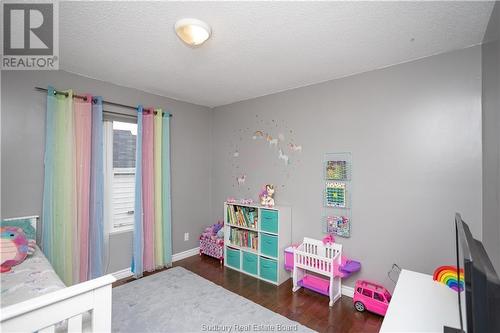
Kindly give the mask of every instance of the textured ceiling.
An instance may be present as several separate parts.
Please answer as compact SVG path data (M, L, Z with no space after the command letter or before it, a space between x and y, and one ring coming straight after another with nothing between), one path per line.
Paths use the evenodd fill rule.
M116 2L60 2L60 54L62 69L110 82L198 104L212 107L312 84L481 43L494 2ZM199 49L188 48L178 40L173 30L174 21L186 17L200 18L210 24L213 32L212 38Z

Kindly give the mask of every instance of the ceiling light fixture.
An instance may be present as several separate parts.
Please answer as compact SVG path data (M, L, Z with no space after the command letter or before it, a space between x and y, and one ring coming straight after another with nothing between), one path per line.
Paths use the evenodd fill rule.
M187 18L179 20L175 24L175 31L178 37L189 46L198 46L202 44L209 38L211 34L211 30L209 25L202 21L197 19L191 18Z

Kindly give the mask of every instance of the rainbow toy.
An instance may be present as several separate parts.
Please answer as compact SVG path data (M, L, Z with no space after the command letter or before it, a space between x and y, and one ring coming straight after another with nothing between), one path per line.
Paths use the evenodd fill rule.
M460 280L458 280L457 268L453 266L439 266L434 272L433 276L433 280L437 281L446 285L452 289L456 291L460 291L460 292L464 290L464 273L463 269L460 269Z

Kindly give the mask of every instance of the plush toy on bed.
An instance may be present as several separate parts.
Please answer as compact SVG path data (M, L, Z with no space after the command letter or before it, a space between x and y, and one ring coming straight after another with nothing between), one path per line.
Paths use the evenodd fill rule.
M35 240L28 240L22 228L16 227L7 226L3 227L0 227L1 240L0 255L1 262L0 271L2 273L10 271L12 266L19 264L24 261L27 256L33 254L35 250Z

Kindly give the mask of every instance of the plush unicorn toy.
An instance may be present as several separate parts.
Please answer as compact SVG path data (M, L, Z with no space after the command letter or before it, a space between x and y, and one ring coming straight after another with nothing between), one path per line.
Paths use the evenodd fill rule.
M262 189L259 195L261 205L264 206L271 208L275 206L274 194L275 192L274 185L270 184L266 184Z
M22 228L16 227L9 226L5 227L0 227L1 242L0 253L1 264L0 267L0 272L2 273L10 271L12 266L14 266L22 262L29 255L33 254L35 250L35 242L32 240L28 240Z

